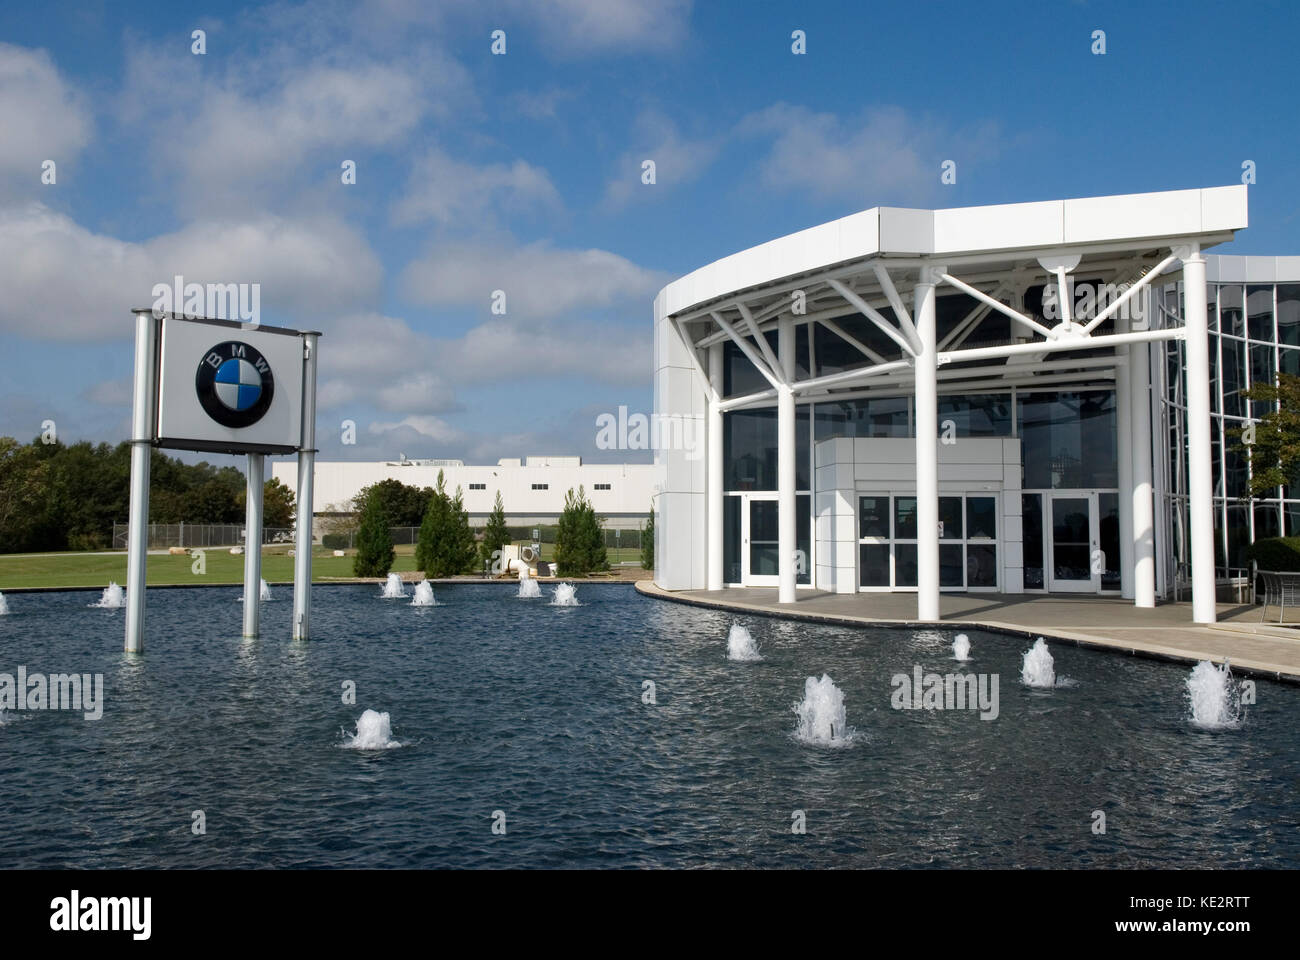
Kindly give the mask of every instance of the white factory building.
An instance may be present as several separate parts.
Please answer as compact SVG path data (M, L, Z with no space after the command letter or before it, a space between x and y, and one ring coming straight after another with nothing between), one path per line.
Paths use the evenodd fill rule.
M353 499L363 487L391 478L413 487L434 487L441 470L449 493L460 487L471 523L481 523L493 509L496 493L500 491L508 520L513 524L552 523L561 514L568 489L581 487L608 529L639 529L649 512L655 491L655 468L653 464L584 464L580 456L529 456L522 458L504 458L491 465L471 465L455 459L400 459L392 461L316 461L314 475L316 516L350 512ZM296 483L296 462L287 460L272 463L272 476L292 488Z

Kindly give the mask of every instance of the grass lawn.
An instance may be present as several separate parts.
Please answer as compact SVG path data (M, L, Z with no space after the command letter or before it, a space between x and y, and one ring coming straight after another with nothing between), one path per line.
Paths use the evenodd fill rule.
M103 553L55 552L38 554L0 555L0 591L33 587L105 587L112 580L126 586L126 553ZM207 571L200 575L192 571L196 556L152 554L147 557L147 580L150 585L179 584L242 584L244 555L231 555L228 548L210 548L203 553ZM353 550L343 557L334 557L333 551L315 547L313 551L313 580L317 582L353 578ZM289 545L263 548L262 575L268 582L292 582L294 558L288 555ZM393 572L415 573L414 546L397 546ZM623 560L639 560L639 551L631 549L615 550L611 548L608 552L611 565ZM543 558L549 557L548 545L544 545Z

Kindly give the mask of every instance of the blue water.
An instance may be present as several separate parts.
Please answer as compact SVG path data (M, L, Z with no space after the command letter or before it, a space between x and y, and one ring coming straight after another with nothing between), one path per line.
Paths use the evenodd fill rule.
M97 592L10 595L11 616L0 618L0 671L103 672L107 701L101 721L54 711L5 714L0 729L0 867L1095 867L1300 866L1295 785L1300 781L1300 688L1263 681L1240 729L1206 733L1187 722L1183 687L1190 668L1053 644L1057 672L1077 685L1039 693L1017 682L1025 639L973 632L970 671L1000 675L1000 717L982 722L974 712L893 710L889 677L914 667L950 673L952 631L858 630L754 617L739 618L758 639L763 661L735 664L724 657L733 615L643 598L625 585L579 585L576 609L519 599L499 585L438 586L436 608L382 600L377 585L316 587L312 642L289 641L290 590L281 587L263 608L264 640L241 640L238 589L154 590L149 595L146 653L134 659L122 653L123 610L88 609ZM826 672L842 690L855 740L839 750L806 744L791 736L806 677ZM399 748L365 752L342 748L364 708L388 712ZM805 811L807 834L790 831L795 810ZM1105 835L1092 832L1094 809L1107 814ZM206 835L191 833L195 810L205 812ZM654 681L657 704L642 703L644 680ZM505 835L493 835L493 811L505 812ZM342 702L345 680L356 683L356 705Z

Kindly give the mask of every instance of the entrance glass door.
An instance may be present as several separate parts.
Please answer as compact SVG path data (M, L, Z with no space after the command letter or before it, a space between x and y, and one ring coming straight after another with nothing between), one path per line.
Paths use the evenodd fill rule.
M1099 531L1096 493L1059 494L1054 492L1050 497L1051 554L1049 590L1064 592L1095 592L1101 589L1101 565L1093 560L1099 556Z
M777 496L759 497L749 494L747 508L743 514L742 547L742 583L747 586L777 586L779 581L779 514Z

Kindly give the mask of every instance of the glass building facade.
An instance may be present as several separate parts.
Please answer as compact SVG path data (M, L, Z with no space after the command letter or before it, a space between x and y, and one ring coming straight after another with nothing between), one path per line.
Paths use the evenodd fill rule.
M1215 521L1215 555L1219 578L1241 575L1248 564L1244 550L1257 538L1300 535L1300 481L1270 489L1263 497L1250 498L1252 463L1240 439L1240 431L1269 411L1266 403L1249 400L1243 393L1254 385L1275 383L1278 373L1300 375L1300 258L1207 256L1212 462ZM1165 591L1184 589L1188 575L1186 383L1186 347L1181 341L1169 341L1153 352L1153 385L1158 399L1156 468L1161 512L1158 521ZM1169 315L1180 316L1183 304L1183 284L1175 282L1157 291L1157 325L1165 325Z

